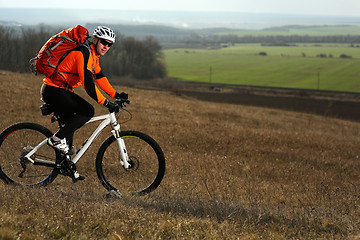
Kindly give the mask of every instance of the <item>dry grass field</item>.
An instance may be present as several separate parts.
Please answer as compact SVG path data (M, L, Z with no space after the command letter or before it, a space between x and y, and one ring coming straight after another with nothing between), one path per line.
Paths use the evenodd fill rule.
M140 130L154 137L162 147L166 158L167 167L164 179L158 189L148 196L117 199L105 198L106 191L97 179L94 164L97 151L103 140L109 136L107 132L99 137L77 165L79 172L87 176L86 180L74 184L69 177L60 176L49 186L35 189L9 186L0 181L0 239L360 239L360 161L360 123L305 113L242 105L201 101L164 91L153 91L117 86L118 90L128 92L132 103L126 108L133 113L133 119L122 126L122 130ZM0 71L1 96L0 125L1 130L14 122L31 121L43 124L55 132L57 126L49 124L49 118L41 116L39 110L41 77ZM96 125L89 124L75 135L75 144L80 144ZM106 109L96 105L96 114L106 113ZM84 91L79 88L78 93L84 96Z

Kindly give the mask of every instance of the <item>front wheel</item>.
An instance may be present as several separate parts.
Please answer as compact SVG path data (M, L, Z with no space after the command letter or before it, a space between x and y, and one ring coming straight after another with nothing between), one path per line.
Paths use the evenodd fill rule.
M121 158L118 143L114 136L109 137L101 146L97 155L96 162L96 168L98 177L103 185L108 190L120 190L122 194L141 195L149 193L157 188L162 180L165 172L165 159L162 150L155 140L149 136L143 133L135 131L124 131L120 133L125 143L131 166L129 169L125 169L121 163Z
M32 123L19 123L11 126L4 130L0 135L0 176L7 184L16 184L32 186L44 186L52 182L58 174L57 168L41 165L35 165L25 158L25 155L45 139L51 136L52 132L48 129L38 124ZM35 162L38 158L55 164L58 154L55 150L46 144L36 151L36 153L31 157Z

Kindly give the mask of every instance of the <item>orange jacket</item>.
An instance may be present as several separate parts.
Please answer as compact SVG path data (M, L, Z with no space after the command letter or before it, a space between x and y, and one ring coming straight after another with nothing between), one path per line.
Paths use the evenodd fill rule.
M44 83L48 85L65 89L72 91L73 89L82 85L87 93L91 97L100 104L104 104L106 98L101 93L97 87L96 84L109 95L114 98L116 92L111 85L108 80L102 72L99 63L99 55L97 55L93 45L90 48L83 46L78 47L70 52L68 54L60 63L57 68L57 72L49 78L44 78Z

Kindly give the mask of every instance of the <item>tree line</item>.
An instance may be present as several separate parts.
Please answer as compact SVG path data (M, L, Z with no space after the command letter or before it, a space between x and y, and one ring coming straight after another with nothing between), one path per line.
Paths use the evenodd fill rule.
M117 33L117 38L110 51L105 56L101 58L101 66L106 75L111 76L130 76L137 79L146 79L161 78L165 77L167 73L165 64L163 60L162 47L154 37L149 36L143 40L139 40L132 37L125 37ZM44 25L40 25L35 28L13 28L0 26L0 69L18 72L25 72L29 71L29 60L37 55L40 49L51 36L61 31L61 29L56 29Z

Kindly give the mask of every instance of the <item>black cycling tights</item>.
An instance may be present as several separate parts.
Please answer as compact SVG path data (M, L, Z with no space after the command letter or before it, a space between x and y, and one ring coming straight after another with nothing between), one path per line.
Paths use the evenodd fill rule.
M55 135L57 137L61 139L65 138L70 146L72 146L74 132L85 124L89 120L94 116L94 107L84 99L74 93L67 90L55 87L50 86L43 84L41 89L41 93L43 101L49 104L60 117L62 125L63 125Z

